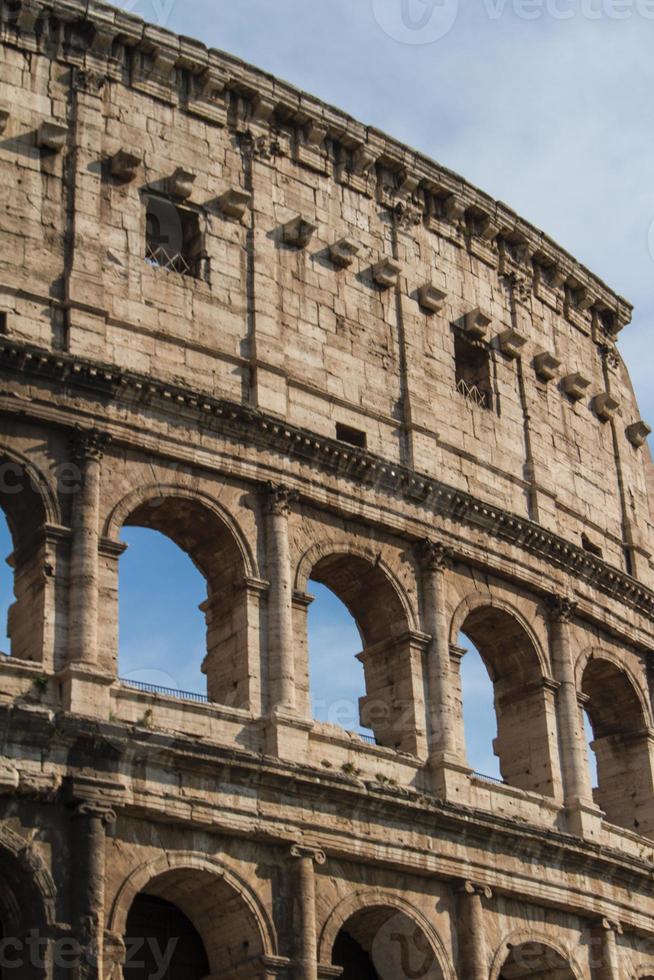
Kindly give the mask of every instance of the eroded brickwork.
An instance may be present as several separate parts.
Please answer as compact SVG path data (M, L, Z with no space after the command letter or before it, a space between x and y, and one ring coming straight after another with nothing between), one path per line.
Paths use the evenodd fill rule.
M229 57L96 3L3 0L0 4L0 489L13 540L14 601L9 618L11 648L0 660L0 929L24 977L135 979L158 975L171 936L179 947L166 964L189 980L205 977L440 980L531 977L638 980L654 975L654 768L650 654L654 608L648 426L642 421L616 341L631 307L538 230L452 173L330 107ZM207 582L206 700L120 682L118 658L118 573L128 525L160 530L190 555ZM359 625L366 690L359 711L375 742L310 718L307 631L310 580L324 583L344 601ZM462 633L476 644L494 683L501 783L471 772L463 734L460 671ZM581 709L592 722L600 788L592 789Z

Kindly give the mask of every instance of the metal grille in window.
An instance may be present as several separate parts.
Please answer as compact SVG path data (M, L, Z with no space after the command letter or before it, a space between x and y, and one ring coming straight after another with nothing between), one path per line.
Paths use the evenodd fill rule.
M187 276L197 277L200 273L203 256L203 238L200 227L200 215L190 208L176 206L172 201L154 196L147 199L145 260L151 265Z
M461 378L457 383L457 390L465 397L466 401L479 407L485 408L489 408L489 397L488 393L481 390L477 385L469 383Z

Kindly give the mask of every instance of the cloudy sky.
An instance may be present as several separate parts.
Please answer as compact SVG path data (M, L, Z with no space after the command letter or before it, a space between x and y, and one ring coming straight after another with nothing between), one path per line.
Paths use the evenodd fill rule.
M654 58L654 0L267 0L122 0L119 6L160 25L228 51L316 95L432 156L507 204L540 227L636 305L634 323L622 333L621 349L631 369L645 418L654 419L654 389L649 376L653 361L649 322L654 310L654 99ZM153 544L149 533L131 530L125 535L132 545L122 563L122 673L156 677L165 685L195 689L204 644L201 617L187 611L203 599L204 583L168 542ZM322 593L312 610L314 678L319 697L318 715L329 716L329 705L355 696L362 682L351 655L357 644L355 632L336 601ZM493 774L495 763L488 745L494 734L487 679L472 656L464 660L470 756L476 768ZM159 587L155 597L142 587L156 575Z

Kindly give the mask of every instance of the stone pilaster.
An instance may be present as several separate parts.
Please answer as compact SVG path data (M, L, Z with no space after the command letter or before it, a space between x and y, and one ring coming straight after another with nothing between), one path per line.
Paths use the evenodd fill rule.
M489 970L484 919L483 899L492 899L492 890L487 886L481 886L467 880L459 887L457 895L457 933L459 968L458 977L462 980L487 980Z
M105 887L105 864L106 828L116 821L116 813L103 802L85 802L77 805L73 817L73 853L75 862L73 904L73 925L75 936L81 948L75 980L101 980L104 951Z
M569 818L570 829L578 833L594 835L601 812L593 804L581 711L579 705L570 641L570 625L576 612L576 603L568 597L556 597L550 601L550 639L552 666L555 680L559 683L557 698L557 719L564 802Z
M427 674L428 680L427 703L429 754L432 765L446 759L457 760L455 725L453 715L450 656L444 593L444 582L445 570L451 565L451 553L442 544L426 539L419 547L418 554L422 571L422 583L425 631L430 637L428 651Z
M83 663L96 664L98 655L98 581L99 559L99 514L101 463L104 451L110 440L108 436L96 430L76 432L73 442L73 458L79 468L80 479L73 506L72 535L69 581L69 661L73 663Z
M295 493L284 486L269 484L266 491L266 533L267 563L270 581L268 605L268 641L270 684L270 706L273 711L294 711L296 703L295 690L295 671L293 641L293 592L288 529L288 520L291 503L298 497Z
M295 949L294 953L295 965L294 974L297 980L317 980L318 975L316 922L315 865L325 864L326 857L322 850L295 844L291 849L291 857L294 862L292 890L293 902L293 917L295 941Z
M623 933L622 927L619 923L603 918L593 926L589 947L593 980L622 980L624 973L620 964L620 956L617 944L617 936Z

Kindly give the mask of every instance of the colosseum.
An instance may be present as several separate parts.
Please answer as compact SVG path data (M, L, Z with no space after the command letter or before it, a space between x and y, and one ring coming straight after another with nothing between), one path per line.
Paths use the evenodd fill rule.
M642 980L654 977L654 676L651 661L654 579L649 436L616 343L632 307L544 234L453 173L377 131L239 60L93 0L0 0L0 490L12 541L13 600L0 670L0 970L3 980L516 980ZM119 571L126 527L159 531L188 554L206 582L206 697L121 680L118 659ZM371 738L313 719L308 696L308 582L322 583L346 605L359 627L365 688L359 715ZM493 682L501 781L477 775L467 760L462 718L462 636L477 648ZM591 719L598 786L593 788L583 712Z

